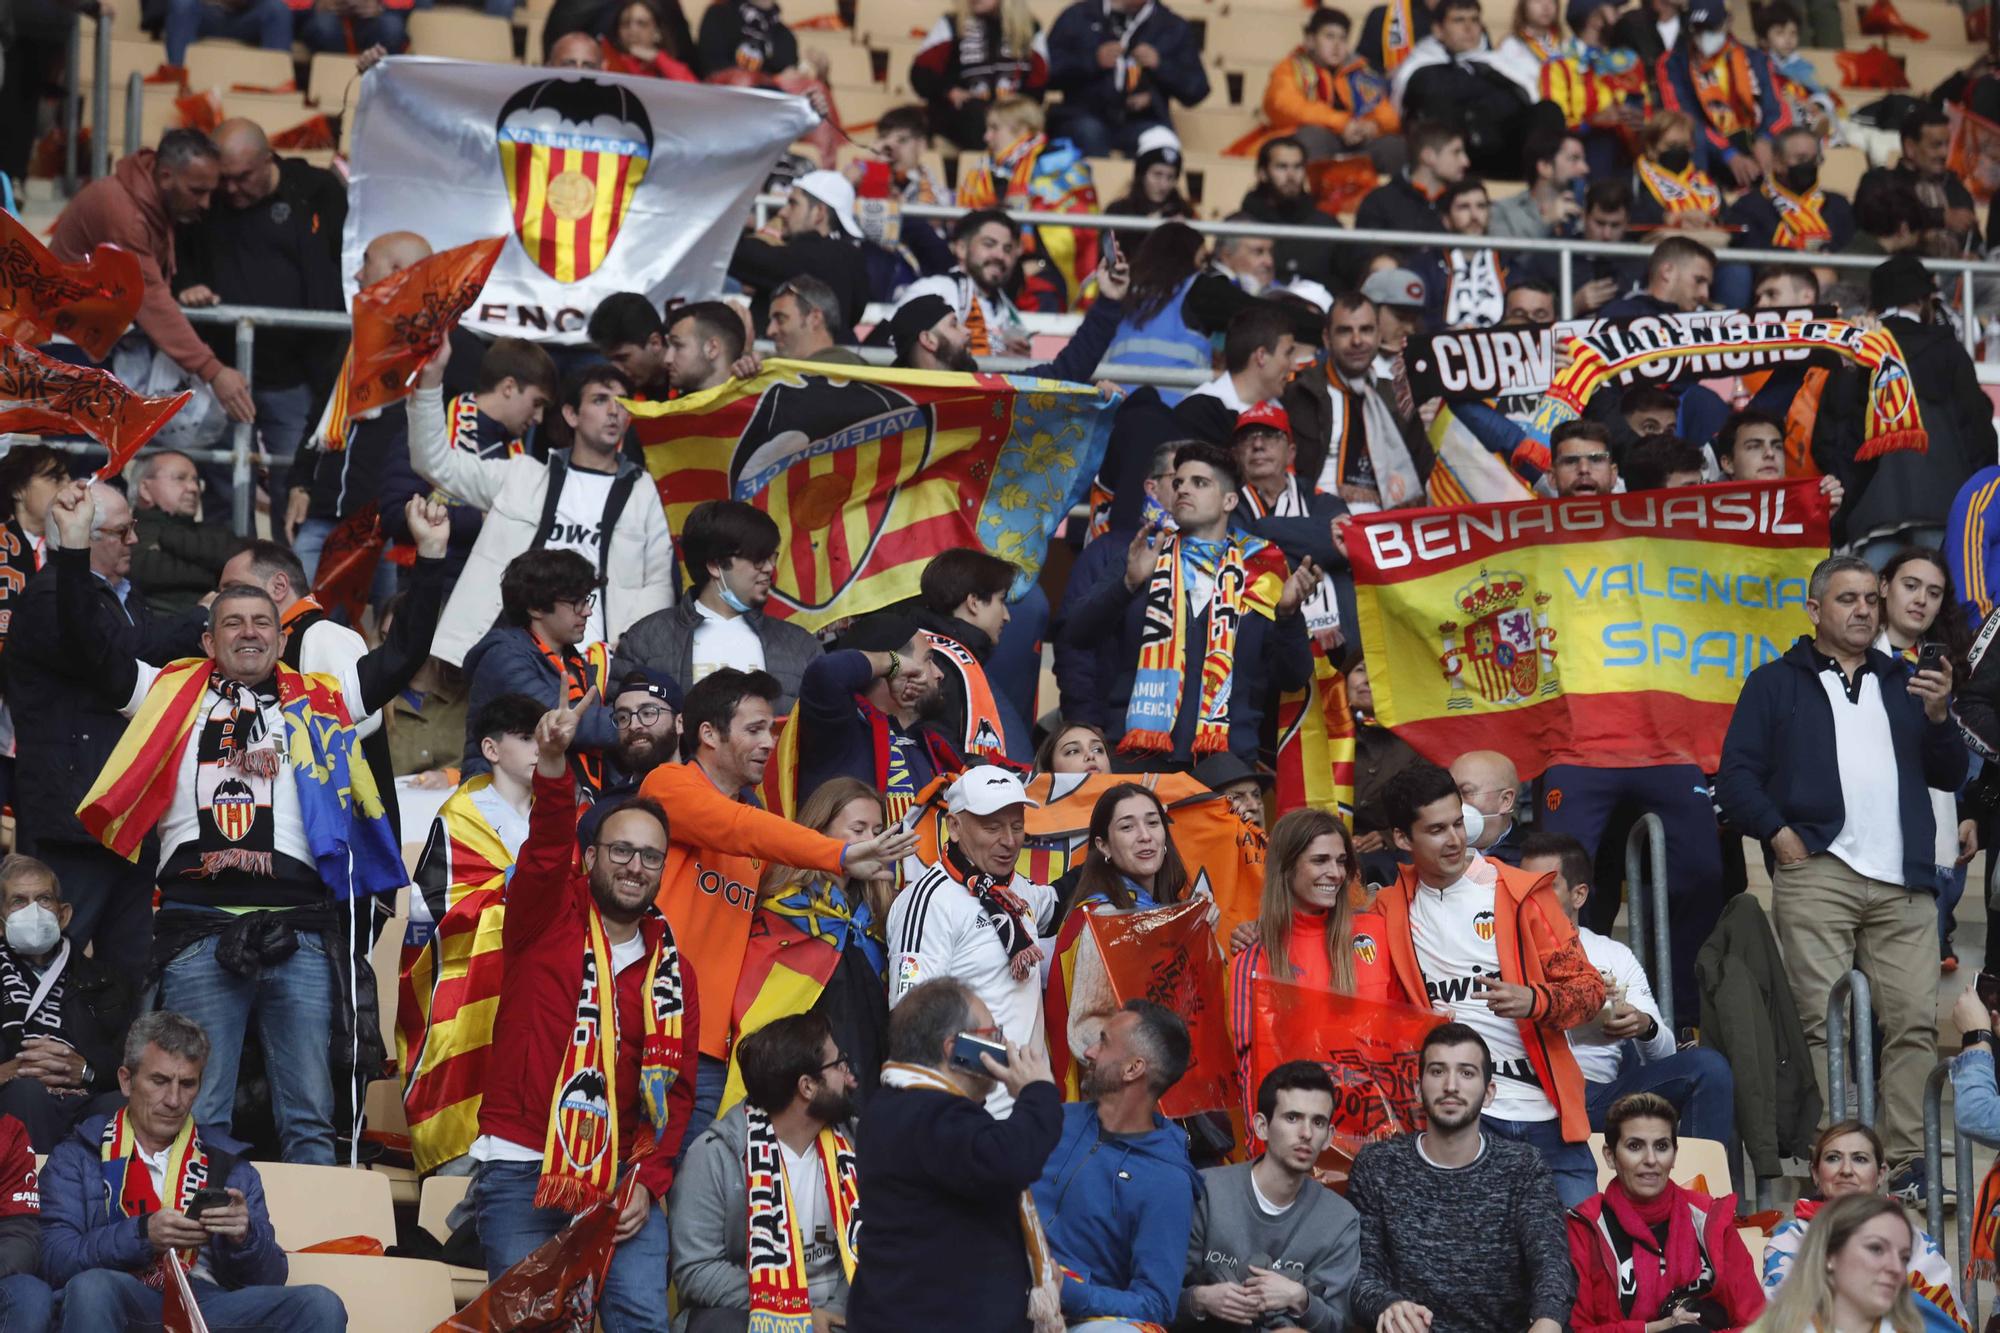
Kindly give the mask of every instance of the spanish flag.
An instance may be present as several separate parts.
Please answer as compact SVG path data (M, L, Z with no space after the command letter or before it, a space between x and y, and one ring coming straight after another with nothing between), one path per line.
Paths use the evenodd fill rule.
M1276 787L1277 809L1288 810L1305 805L1335 813L1351 821L1354 801L1356 730L1347 699L1345 677L1316 638L1311 644L1313 675L1304 691L1285 691L1280 697Z

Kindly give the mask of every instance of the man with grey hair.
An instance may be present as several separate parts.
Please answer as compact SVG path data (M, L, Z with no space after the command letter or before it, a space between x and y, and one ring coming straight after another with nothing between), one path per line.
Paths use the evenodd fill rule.
M1727 822L1765 843L1772 870L1775 929L1825 1098L1825 1017L1829 990L1839 977L1856 966L1867 976L1882 1029L1883 1135L1888 1163L1900 1169L1891 1188L1924 1197L1922 1110L1924 1083L1935 1060L1936 934L1934 823L1928 788L1955 790L1966 775L1967 755L1948 710L1955 666L1948 655L1921 655L1913 668L1873 647L1880 620L1880 582L1871 565L1856 556L1834 556L1818 564L1808 584L1806 610L1814 632L1749 674L1729 724L1714 792Z
M143 661L156 666L199 653L204 613L197 609L171 619L153 615L143 594L128 578L135 538L132 511L121 493L102 482L91 484L89 525L68 550L52 518L45 525L49 561L11 602L13 613L4 665L6 693L17 736L17 772L14 795L18 847L45 861L63 885L72 914L66 933L77 952L90 947L96 958L123 974L142 975L149 963L152 928L152 860L150 845L132 862L99 846L74 813L125 729L118 709L125 699L96 688L87 661ZM58 584L61 565L86 575L72 624L65 625L58 613Z
M339 1296L321 1286L287 1286L288 1260L274 1233L257 1171L249 1162L210 1141L195 1125L194 1111L211 1049L202 1027L176 1011L157 1011L141 1017L130 1029L118 1078L127 1100L125 1108L87 1120L53 1150L41 1175L43 1273L63 1295L59 1327L64 1333L160 1325L167 1251L179 1251L200 1311L209 1327L280 1327L291 1333L341 1333L348 1324Z
M203 488L198 466L184 453L164 449L140 459L131 470L136 521L136 546L131 555L132 576L146 589L156 609L170 614L189 610L215 588L218 575L241 542L224 521L202 522Z
M828 283L810 275L799 275L785 281L771 296L766 332L778 357L837 364L864 365L862 358L852 350L836 345L836 332L847 328L839 300Z

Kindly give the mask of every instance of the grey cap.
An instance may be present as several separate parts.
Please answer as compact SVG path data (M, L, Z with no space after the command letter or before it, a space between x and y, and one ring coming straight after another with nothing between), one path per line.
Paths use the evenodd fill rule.
M1371 273L1361 285L1361 294L1376 304L1400 307L1420 308L1425 304L1426 290L1423 280L1412 271L1401 267Z

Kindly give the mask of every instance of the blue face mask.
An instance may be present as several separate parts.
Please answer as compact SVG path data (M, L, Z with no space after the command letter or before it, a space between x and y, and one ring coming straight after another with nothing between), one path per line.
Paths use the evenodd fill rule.
M719 596L728 607L740 615L752 612L755 608L738 597L723 578L718 577L716 581Z

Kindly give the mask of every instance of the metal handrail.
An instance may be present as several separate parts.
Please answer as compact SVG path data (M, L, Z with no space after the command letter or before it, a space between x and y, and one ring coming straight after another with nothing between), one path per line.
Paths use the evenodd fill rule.
M1941 1060L1927 1075L1923 1102L1924 1156L1927 1179L1925 1209L1928 1234L1942 1246L1943 1215L1942 1164L1942 1090L1951 1070L1951 1060ZM1958 1254L1957 1272L1966 1278L1960 1295L1971 1328L1980 1328L1978 1281L1967 1273L1974 1228L1978 1222L1973 1204L1975 1185L1972 1141L1954 1125L1954 1162L1957 1200Z
M1868 978L1858 970L1851 970L1835 981L1829 992L1826 1022L1826 1055L1828 1066L1829 1121L1857 1118L1871 1128L1876 1120L1872 1004ZM1850 1110L1848 1091L1848 1050L1850 1031L1854 1039L1854 1081L1857 1085L1854 1109ZM1852 1006L1852 1021L1850 1025L1849 1002Z
M1664 824L1659 815L1648 812L1635 822L1627 838L1625 856L1630 948L1643 967L1647 964L1649 916L1654 959L1652 985L1663 1028L1670 1034L1677 1031L1674 1012ZM1641 839L1649 845L1651 878L1642 873Z

